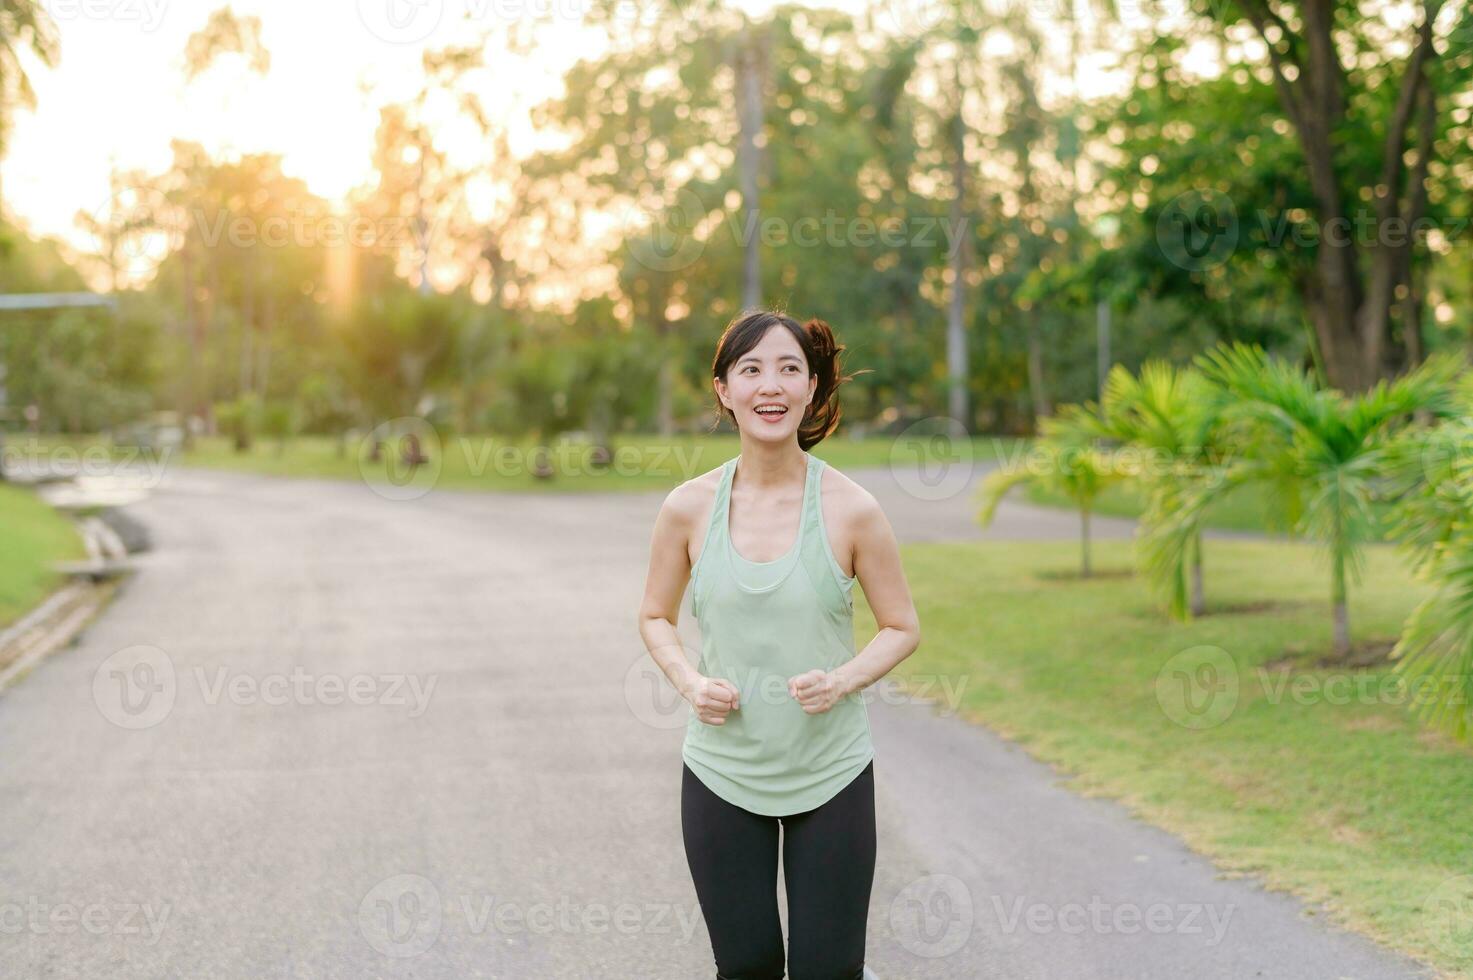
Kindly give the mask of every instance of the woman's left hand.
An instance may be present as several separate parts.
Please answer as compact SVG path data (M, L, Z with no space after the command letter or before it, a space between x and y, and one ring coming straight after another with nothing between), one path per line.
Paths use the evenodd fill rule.
M789 693L801 704L805 712L811 714L828 712L843 694L838 679L831 672L815 669L788 679Z

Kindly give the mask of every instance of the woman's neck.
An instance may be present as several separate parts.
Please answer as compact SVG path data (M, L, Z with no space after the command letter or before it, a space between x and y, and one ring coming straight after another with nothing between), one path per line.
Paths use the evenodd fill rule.
M737 465L744 486L758 490L779 489L804 482L805 477L804 470L807 464L806 453L794 441L773 445L754 443L743 443Z

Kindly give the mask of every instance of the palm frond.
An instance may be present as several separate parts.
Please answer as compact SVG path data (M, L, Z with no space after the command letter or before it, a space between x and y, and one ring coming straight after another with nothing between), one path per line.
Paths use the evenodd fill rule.
M1418 719L1459 739L1466 739L1473 705L1473 540L1463 539L1455 557L1441 569L1442 584L1438 591L1420 603L1410 616L1390 657L1395 661L1394 670L1415 696L1409 706Z

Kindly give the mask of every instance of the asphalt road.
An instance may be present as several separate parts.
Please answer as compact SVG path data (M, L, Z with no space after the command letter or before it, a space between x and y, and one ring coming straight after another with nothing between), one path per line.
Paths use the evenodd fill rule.
M664 687L635 629L651 525L662 495L560 497L432 492L413 500L390 500L362 484L298 481L176 469L132 512L152 528L156 547L108 611L0 700L0 974L19 977L458 978L704 978L716 973L681 847L678 801L683 708ZM1432 973L1306 915L1299 903L1242 879L1219 879L1206 861L1108 801L1083 798L1016 746L927 706L876 693L870 704L881 839L869 930L869 965L883 978L1182 980L1186 978L1402 978ZM904 541L974 536L966 490L922 500L884 471L853 473L879 496ZM1006 503L992 536L1074 536L1074 517ZM1130 534L1130 521L1095 520L1097 535ZM697 648L687 610L681 633Z

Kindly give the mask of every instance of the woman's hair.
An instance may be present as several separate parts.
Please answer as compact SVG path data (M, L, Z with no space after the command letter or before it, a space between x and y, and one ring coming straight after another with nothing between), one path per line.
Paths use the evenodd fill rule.
M791 332L799 344L807 361L809 373L817 376L817 384L798 431L798 446L805 451L822 440L836 429L841 416L838 388L854 376L840 374L840 355L846 348L836 342L831 327L822 319L812 318L802 324L780 311L757 311L743 313L729 323L718 342L712 370L713 379L725 380L728 372L735 362L753 349L772 326L780 326ZM736 424L734 414L717 397L717 410Z

